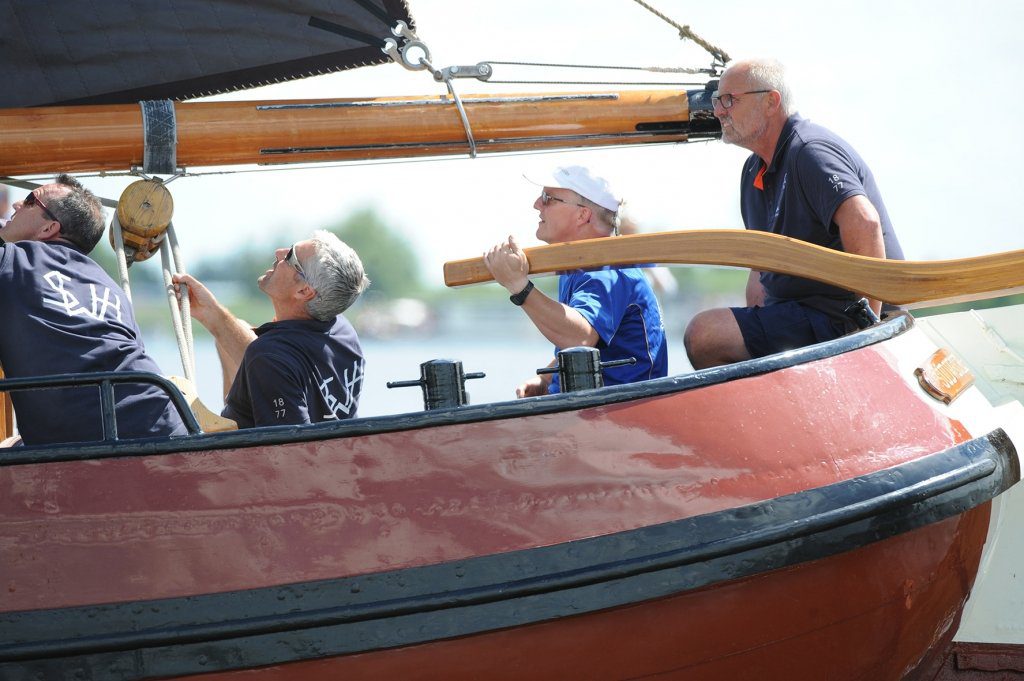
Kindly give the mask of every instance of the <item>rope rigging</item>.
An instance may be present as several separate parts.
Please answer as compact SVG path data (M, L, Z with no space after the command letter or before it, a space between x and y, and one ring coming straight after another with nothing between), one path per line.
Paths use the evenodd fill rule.
M716 66L723 67L730 59L729 55L722 49L708 42L692 32L689 26L680 25L676 22L643 0L633 0L638 4L668 23L679 31L680 38L684 40L689 39L711 54L716 63Z
M716 76L720 73L716 67L706 68L682 67L636 66L552 63L520 61L488 60L476 65L488 67L488 73L493 72L493 65L570 69L610 70L615 71L639 71L653 73L679 74ZM617 81L595 80L522 80L505 79L499 80L488 77L475 76L479 79L494 84L547 84L570 85L604 85L663 86L667 85L678 86L703 86L705 82L699 81L678 82L660 81Z
M172 322L186 380L195 382L195 367L194 346L187 289L178 300L172 278L176 274L186 271L171 218L173 213L173 201L164 180L147 177L131 184L123 191L111 220L110 240L115 252L121 287L132 302L128 270L133 263L149 259L158 249L161 254L163 279L171 312ZM135 175L145 175L136 170ZM171 180L181 176L176 174Z
M472 65L455 65L440 69L433 67L429 48L404 21L398 21L391 30L394 37L386 39L381 49L396 63L411 71L425 70L431 73L435 81L444 83L456 109L465 133L470 158L477 158L477 147L471 124L461 98L454 87L453 80L460 78L471 78L485 82L501 84L609 85L672 85L679 86L704 85L704 82L653 82L592 80L588 81L552 80L492 80L495 65L535 67L643 71L659 73L682 73L694 75L702 74L712 78L719 76L729 59L728 54L697 35L687 26L682 26L642 0L634 0L639 4L677 29L681 39L692 41L711 54L713 61L710 68L615 66L587 64L561 64L537 62L489 60Z

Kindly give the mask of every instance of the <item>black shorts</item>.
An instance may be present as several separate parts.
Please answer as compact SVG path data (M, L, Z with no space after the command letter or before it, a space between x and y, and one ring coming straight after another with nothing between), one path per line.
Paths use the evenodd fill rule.
M761 307L730 308L739 326L746 347L752 358L756 358L833 339L845 334L848 328L844 323L835 320L825 313L793 301L788 301Z

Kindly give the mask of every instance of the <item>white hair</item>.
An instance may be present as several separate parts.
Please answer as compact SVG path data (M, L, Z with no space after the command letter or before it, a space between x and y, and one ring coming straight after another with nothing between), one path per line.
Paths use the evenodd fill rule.
M306 308L311 317L323 321L328 321L348 309L369 285L370 281L365 274L361 260L354 250L332 233L322 230L316 230L311 239L314 245L314 254L301 264L308 283L316 290L317 295L307 303Z
M785 66L777 60L770 58L755 58L730 63L729 69L740 66L745 67L751 86L755 89L762 89L779 91L781 101L780 104L783 111L788 117L794 110L792 93L787 82Z

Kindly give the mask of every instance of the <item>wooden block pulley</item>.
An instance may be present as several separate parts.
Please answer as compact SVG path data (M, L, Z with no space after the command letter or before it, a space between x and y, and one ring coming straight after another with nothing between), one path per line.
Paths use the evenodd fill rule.
M158 249L173 216L173 198L164 184L157 180L147 179L137 181L129 185L122 193L113 219L117 221L121 229L127 258L130 263L147 259ZM111 245L115 246L113 224L110 234Z

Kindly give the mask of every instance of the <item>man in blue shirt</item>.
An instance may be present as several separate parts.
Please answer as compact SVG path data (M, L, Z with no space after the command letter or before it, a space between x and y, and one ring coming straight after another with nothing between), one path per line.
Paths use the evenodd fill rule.
M511 301L522 308L545 337L554 344L556 353L562 348L587 346L599 348L602 361L635 358L636 364L605 369L602 375L606 386L667 376L667 348L660 308L648 281L639 267L608 267L592 270L577 270L565 273L559 278L559 299L555 301L534 288L528 277L529 261L511 235L507 241L497 245L484 255L485 263L495 280L509 291ZM606 237L616 234L620 203L607 182L582 166L558 167L550 176L534 182L544 188L533 206L541 214L536 236L549 244ZM559 392L557 374L547 374L530 379L516 389L518 398Z
M0 338L0 363L9 378L58 374L112 371L143 371L160 374L158 366L146 353L127 295L88 255L104 233L104 220L99 200L73 177L61 174L55 182L35 189L23 201L14 203L15 213L0 231L0 316L5 322ZM98 389L91 387L17 391L12 394L20 435L25 445L89 441L100 439L102 419ZM168 397L160 388L145 384L124 384L115 387L115 411L120 439L185 434L186 429Z
M733 63L725 70L713 99L714 111L722 125L723 141L752 150L741 175L741 207L745 228L775 233L848 253L880 258L900 259L904 258L873 175L861 157L842 138L794 113L782 65L768 59ZM858 328L846 310L860 298L852 292L804 278L766 272L751 271L746 290L746 307L711 309L696 315L686 330L685 345L692 365L697 369L758 357L835 338ZM880 301L868 301L877 315L881 309Z
M273 266L257 280L259 288L269 297L275 312L274 320L255 329L234 316L204 285L189 275L176 275L174 282L188 284L192 315L213 334L221 360L225 385L225 407L221 414L237 422L239 427L303 424L355 417L363 377L364 357L355 331L343 314L369 284L358 255L332 233L318 230L312 238L275 251Z

